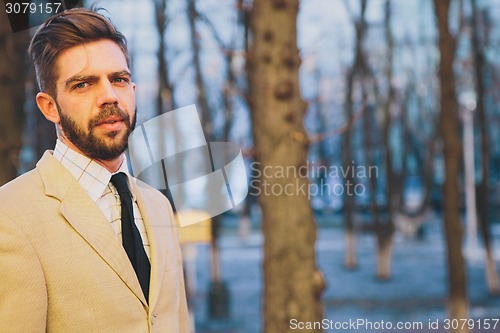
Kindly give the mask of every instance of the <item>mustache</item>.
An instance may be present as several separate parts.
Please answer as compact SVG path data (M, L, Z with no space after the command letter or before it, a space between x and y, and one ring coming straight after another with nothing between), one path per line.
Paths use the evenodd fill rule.
M128 124L130 121L130 117L127 112L126 112L116 105L112 104L114 105L106 105L102 107L98 115L91 119L89 123L89 128L93 128L103 121L108 117L113 116L117 116L124 120L124 122Z

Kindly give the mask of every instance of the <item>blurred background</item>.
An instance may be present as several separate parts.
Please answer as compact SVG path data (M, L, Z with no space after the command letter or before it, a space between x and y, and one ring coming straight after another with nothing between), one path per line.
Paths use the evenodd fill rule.
M185 105L196 104L207 141L229 141L241 147L247 168L248 196L239 206L182 235L186 278L193 328L197 332L279 333L298 330L291 323L321 321L322 317L337 322L361 319L374 322L423 323L423 327L413 326L381 330L407 332L446 331L445 318L475 320L449 329L454 332L500 332L500 323L486 327L486 319L500 318L499 278L500 244L500 57L500 0L106 0L98 3L129 40L132 74L137 86L138 124ZM34 97L38 90L26 51L32 28L14 32L7 16L2 10L0 28L0 185L31 169L46 149L54 149L55 129L37 110ZM310 329L306 332L337 331L333 326ZM362 326L344 332L371 332L370 327ZM429 323L439 319L439 330L430 330ZM67 5L89 7L91 2L84 1Z

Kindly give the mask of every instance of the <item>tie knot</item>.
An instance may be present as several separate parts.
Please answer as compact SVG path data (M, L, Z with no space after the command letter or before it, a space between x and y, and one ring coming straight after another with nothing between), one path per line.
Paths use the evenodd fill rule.
M118 173L113 175L110 180L117 190L121 198L125 195L130 194L130 191L127 182L127 177L125 173L121 172Z

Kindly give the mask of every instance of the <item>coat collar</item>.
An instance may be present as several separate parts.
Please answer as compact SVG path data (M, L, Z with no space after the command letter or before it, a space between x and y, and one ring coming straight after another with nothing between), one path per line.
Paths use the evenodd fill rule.
M45 188L45 195L58 199L61 203L60 211L63 216L81 236L102 258L116 273L129 288L143 303L147 307L140 285L120 241L100 210L72 175L53 157L51 152L47 151L36 165ZM151 246L151 264L152 268L150 286L150 309L154 309L159 293L166 262L174 260L173 251L173 239L166 239L170 233L165 230L166 222L158 223L169 216L158 212L158 196L152 194L153 189L147 189L132 182L138 203ZM168 212L167 207L164 212Z

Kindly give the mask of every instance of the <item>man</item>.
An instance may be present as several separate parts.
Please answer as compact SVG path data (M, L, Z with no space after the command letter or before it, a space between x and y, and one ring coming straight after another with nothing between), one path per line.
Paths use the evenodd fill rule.
M37 105L46 118L56 125L58 138L54 151L47 151L34 169L0 188L0 332L53 333L128 332L132 333L151 332L188 332L188 318L179 242L171 207L164 196L129 175L124 152L136 119L135 86L131 78L126 40L105 17L91 10L74 9L52 17L40 27L32 39L29 51L33 59L40 90L36 97Z

